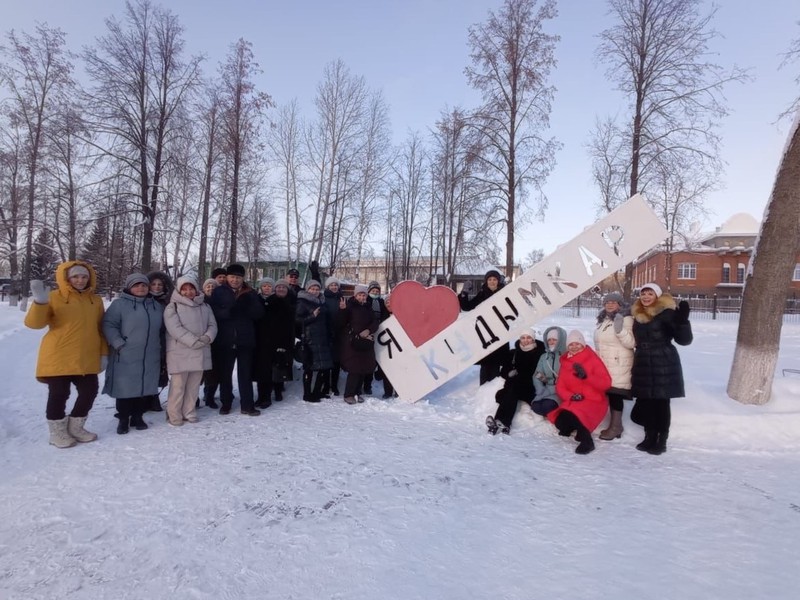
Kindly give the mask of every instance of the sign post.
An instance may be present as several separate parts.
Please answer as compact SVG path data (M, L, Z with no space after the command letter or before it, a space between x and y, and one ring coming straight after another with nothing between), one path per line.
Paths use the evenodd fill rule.
M415 402L453 378L501 345L518 337L521 330L539 321L662 241L668 233L642 197L637 194L593 225L522 274L473 310L461 314L457 320L419 346L414 345L396 316L392 316L381 324L375 336L376 357L381 367L403 400Z

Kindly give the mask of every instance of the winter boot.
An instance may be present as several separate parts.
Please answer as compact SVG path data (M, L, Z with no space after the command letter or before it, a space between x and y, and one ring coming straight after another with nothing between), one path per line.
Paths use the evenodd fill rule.
M347 396L344 398L344 402L351 405L358 403L356 397L352 396Z
M147 410L157 412L163 411L163 407L162 407L159 395L150 395L149 398L148 406Z
M302 380L303 384L303 400L310 402L316 402L320 400L318 399L314 400L311 390L313 371L304 371Z
M583 455L588 454L594 450L595 448L591 433L584 427L579 427L576 434L576 439L579 443L575 450L575 453Z
M143 419L143 415L141 411L132 412L130 419L130 426L135 428L137 430L144 430L148 429L148 425Z
M77 442L68 432L68 418L66 417L60 420L48 420L49 433L50 433L49 443L59 448L69 448L75 446Z
M276 402L280 402L283 401L283 390L281 389L276 388L275 390L274 388L275 400Z
M84 427L87 417L70 417L68 419L68 431L69 435L79 442L84 443L95 441L99 437L95 433L87 431Z
M668 431L657 432L656 440L655 444L650 448L646 450L649 454L656 455L664 454L667 450L667 441L669 433Z
M335 396L339 396L340 392L338 386L339 379L341 370L339 366L334 366L331 371L330 378L330 389L331 393Z
M658 432L654 430L650 429L645 429L645 437L643 441L636 445L636 449L642 451L648 452L650 449L655 447L658 441Z
M601 431L598 438L605 441L620 438L623 432L622 419L622 411L611 410L611 416L609 426L608 428Z
M118 416L119 421L117 429L117 434L127 434L129 431L129 418L127 415L123 416Z
M207 395L204 401L206 406L212 409L216 409L220 407L219 406L215 401L213 395L209 397Z
M490 415L486 417L485 422L488 432L492 435L496 435L498 431L499 427L498 423L493 416Z

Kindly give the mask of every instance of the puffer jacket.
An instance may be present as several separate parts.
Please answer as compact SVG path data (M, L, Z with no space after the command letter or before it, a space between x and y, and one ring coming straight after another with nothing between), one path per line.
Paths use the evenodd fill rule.
M104 316L102 326L105 337L111 349L103 393L115 398L135 398L158 394L161 365L161 331L163 320L163 307L150 296L137 297L125 291L109 307Z
M676 302L670 294L664 293L649 307L644 307L639 299L634 303L631 310L634 321L632 330L636 345L632 370L632 392L635 397L649 399L661 399L683 397L685 393L681 362L677 349L671 342L686 346L692 342L693 338L690 322L680 323L677 318Z
M575 355L563 354L560 359L561 365L556 386L556 390L561 402L559 407L546 415L553 424L561 412L567 410L574 414L585 427L591 432L602 422L608 412L608 401L606 392L611 385L611 377L601 358L588 346ZM578 378L575 372L575 364L581 365L587 375L585 379ZM583 396L581 400L572 400L575 395Z
M527 350L521 348L519 340L517 340L511 355L511 360L501 371L501 375L506 381L503 388L498 393L504 395L510 393L515 398L520 401L530 402L536 394L533 379L533 375L539 360L545 352L543 343L535 339L533 347Z
M166 328L166 357L168 372L172 374L208 370L212 368L211 351L210 343L215 339L217 332L217 325L211 309L204 301L204 297L200 292L192 299L182 296L178 290L186 283L195 284L189 277L179 277L176 289L172 294L170 303L166 307L164 313L164 321ZM211 340L206 343L202 342L199 338L205 335Z
M622 332L616 333L614 329L614 322L615 314L609 314L602 310L598 316L598 322L594 334L594 345L597 353L607 368L612 378L612 387L611 391L625 395L630 395L631 381L631 372L633 361L635 341L632 330L633 326L633 319L630 315L624 314Z
M307 370L317 371L331 369L333 365L333 357L331 347L333 339L332 325L324 297L321 293L316 296L302 289L297 295L296 316L296 325L301 327L304 352L303 368ZM314 315L315 309L319 309L318 315Z
M60 264L56 270L56 281L58 289L50 292L47 304L32 304L23 321L27 327L34 329L49 328L42 340L39 351L36 370L36 377L98 374L101 368L101 357L109 352L101 330L104 308L102 299L94 293L96 285L96 275L92 266L84 261L72 260ZM70 285L67 276L68 269L77 265L85 267L91 275L86 289L79 292Z
M549 327L544 331L545 350L539 359L534 374L545 385L554 386L557 380L560 367L560 356L566 352L566 331L560 327ZM551 351L546 341L548 334L553 330L557 331L559 337L555 349Z

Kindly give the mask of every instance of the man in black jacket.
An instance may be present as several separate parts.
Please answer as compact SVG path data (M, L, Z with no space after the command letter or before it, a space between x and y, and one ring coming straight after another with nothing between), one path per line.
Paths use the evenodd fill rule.
M253 363L256 344L255 322L264 317L264 308L256 293L244 280L245 270L242 265L232 264L227 267L226 282L215 289L209 301L218 325L218 334L212 345L212 360L219 377L221 403L220 414L230 414L233 399L232 376L234 364L237 363L237 375L242 415L259 416L261 411L255 409L252 378Z

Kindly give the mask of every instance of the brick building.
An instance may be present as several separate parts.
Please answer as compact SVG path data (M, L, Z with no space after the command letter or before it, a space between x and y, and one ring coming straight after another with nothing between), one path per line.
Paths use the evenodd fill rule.
M648 282L654 282L675 295L704 298L716 296L721 298L741 296L749 260L754 248L760 225L754 217L745 213L739 213L732 216L713 232L702 237L697 245L674 250L670 254L662 248L656 248L641 257L634 263L632 288L636 289ZM798 253L795 267L791 280L787 282L787 297L800 297L800 253Z

